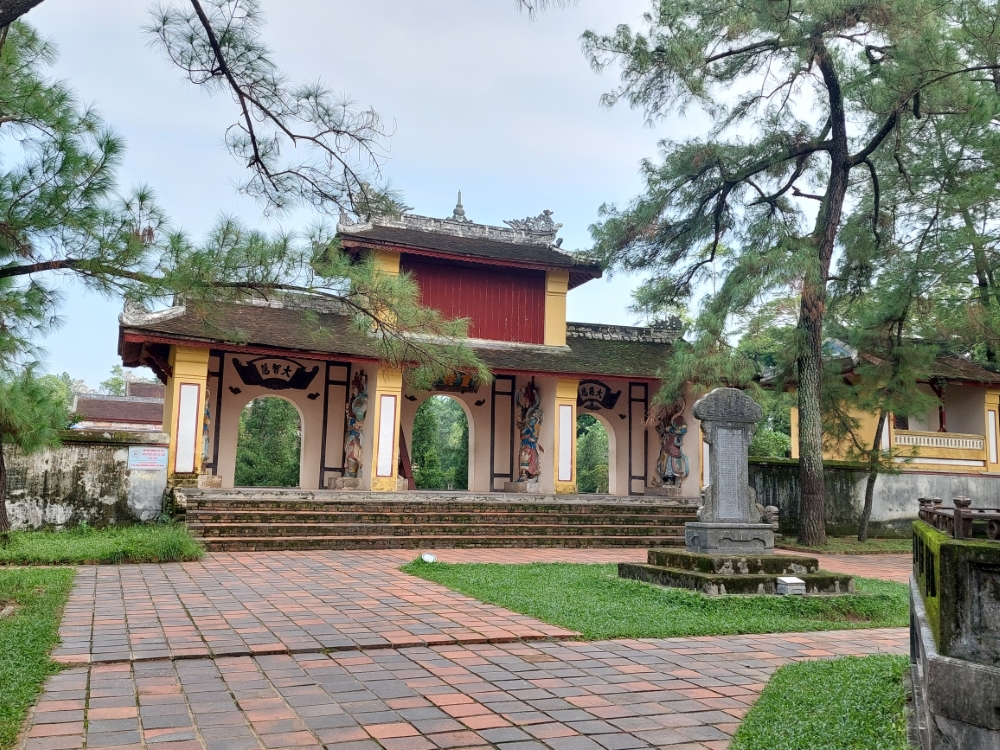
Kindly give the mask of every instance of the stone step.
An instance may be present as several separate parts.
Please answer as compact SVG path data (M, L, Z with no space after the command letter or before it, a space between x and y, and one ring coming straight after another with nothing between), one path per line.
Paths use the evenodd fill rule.
M434 512L420 513L387 511L376 513L360 513L352 511L325 511L247 510L243 511L227 510L198 509L187 511L188 523L256 523L287 524L315 523L380 524L384 523L420 525L449 524L510 524L521 525L542 524L613 525L676 524L696 520L696 514L665 514L652 511L646 514L573 514L505 512L488 511L474 512Z
M221 498L210 498L193 500L189 498L187 502L188 513L199 512L275 511L296 512L391 513L532 513L588 516L589 515L612 514L623 516L656 514L667 515L693 515L697 509L691 505L655 504L635 505L588 503L571 503L549 504L540 503L464 502L374 502L358 503L347 501L309 500L284 500L276 498L246 499L233 500Z
M227 537L265 537L284 538L306 536L422 536L523 536L592 536L596 537L619 536L683 536L683 526L654 524L620 525L597 524L581 525L548 523L527 525L478 523L462 524L422 524L388 523L367 524L347 523L276 524L262 523L204 523L188 521L188 527L194 535L204 539Z
M684 546L683 537L659 536L482 536L368 536L352 537L301 536L297 537L277 537L209 538L201 541L209 552L308 550L442 549L446 548L563 547L561 548Z

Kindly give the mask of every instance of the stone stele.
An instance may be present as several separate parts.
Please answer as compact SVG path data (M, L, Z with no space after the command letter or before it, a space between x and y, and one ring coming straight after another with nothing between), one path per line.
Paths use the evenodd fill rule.
M704 490L704 502L698 513L699 521L685 524L686 548L688 552L707 554L773 554L774 534L771 526L762 522L754 491L749 487L748 449L757 424L764 417L761 407L742 391L730 388L717 388L695 403L693 413L700 422L705 441L710 445L710 483Z

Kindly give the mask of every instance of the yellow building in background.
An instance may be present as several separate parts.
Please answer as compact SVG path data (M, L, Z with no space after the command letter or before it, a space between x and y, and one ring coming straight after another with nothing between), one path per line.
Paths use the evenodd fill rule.
M941 356L935 361L929 382L919 383L920 390L938 401L938 405L918 416L902 417L890 416L883 428L880 442L883 450L893 450L903 472L950 474L975 474L1000 473L1000 456L998 452L998 432L1000 428L1000 373L955 356ZM875 438L878 420L877 416L858 412L855 416L861 424L860 434L865 445L870 446ZM845 460L851 452L846 442L831 444L828 440L824 447L824 460ZM792 438L792 458L798 458L798 410L793 407L791 420ZM851 369L847 366L844 377L851 377Z

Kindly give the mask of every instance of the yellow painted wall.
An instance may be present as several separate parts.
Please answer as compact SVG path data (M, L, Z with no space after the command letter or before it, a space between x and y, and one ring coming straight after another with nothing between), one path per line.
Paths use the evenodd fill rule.
M551 270L546 272L545 320L544 325L544 344L554 346L566 346L567 295L568 291L569 275L568 271L562 270Z
M791 458L799 458L799 429L798 408L793 406L790 410L790 425L791 447Z
M985 419L986 425L985 429L987 456L987 464L989 472L1000 472L1000 457L1000 445L996 445L1000 438L1000 390L987 390L986 397L986 412Z
M390 275L398 275L400 271L400 265L401 257L398 252L378 249L373 251L373 255L380 271Z
M554 481L556 494L577 494L576 436L576 423L577 415L576 408L579 385L579 379L561 379L556 382L555 406L554 455L553 459ZM570 434L571 477L570 481L559 481L559 466L560 446L559 413L563 405L572 408L572 414Z
M370 490L377 492L389 492L397 490L399 446L400 422L403 382L402 370L381 366L377 370L373 401L370 405L370 420L365 426L365 431L371 438L372 450L367 470L370 478ZM376 476L379 451L382 399L383 395L395 395L395 403L394 426L392 436L392 476L382 477Z
M919 463L900 461L900 468L924 471L941 471L963 473L978 473L986 471L1000 471L1000 462L991 462L989 419L991 409L996 419L1000 420L1000 391L991 391L987 396L984 411L984 423L982 435L985 439L983 451L964 448L914 446L912 450L907 446L895 446L896 431L890 415L886 423L887 441L880 443L882 448L894 448L899 459L920 459ZM875 437L878 423L878 416L855 411L853 415L859 422L859 438L866 449L870 448ZM849 459L850 442L846 440L837 445L824 436L824 460L841 461ZM799 439L798 408L792 407L791 415L792 458L799 458ZM954 462L985 461L984 465L968 465ZM925 431L910 430L902 434L932 434ZM941 459L941 463L934 463L930 459ZM957 436L961 433L944 433ZM1000 421L997 428L1000 435Z
M204 421L204 406L208 377L209 349L171 345L168 362L173 372L166 385L164 404L164 429L171 435L168 451L168 474L174 474L176 449L180 386L184 384L196 384L200 386L201 405L198 411L196 434L195 467L195 474L200 473L203 460L201 444Z

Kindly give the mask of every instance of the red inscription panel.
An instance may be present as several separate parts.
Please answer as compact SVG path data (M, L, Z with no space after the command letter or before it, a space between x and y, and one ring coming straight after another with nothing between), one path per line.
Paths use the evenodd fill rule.
M472 320L469 335L475 338L540 344L544 341L545 276L543 271L523 269L500 270L495 268L459 266L403 256L401 267L413 274L420 287L423 304L441 311L448 318L466 317Z

